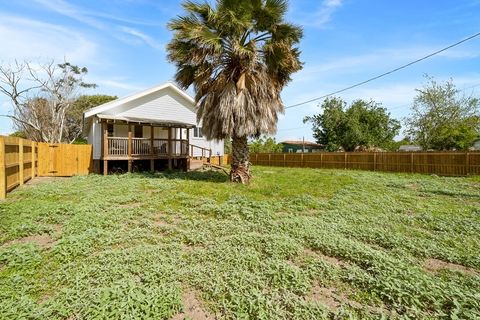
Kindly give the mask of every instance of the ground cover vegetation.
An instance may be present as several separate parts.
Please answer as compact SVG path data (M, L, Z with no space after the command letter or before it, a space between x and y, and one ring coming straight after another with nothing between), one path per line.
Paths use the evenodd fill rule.
M229 183L226 175L214 172L112 175L79 177L18 188L0 206L0 319L200 319L293 319L364 318L474 319L480 317L480 179L395 174L355 171L253 167L256 178L249 186Z

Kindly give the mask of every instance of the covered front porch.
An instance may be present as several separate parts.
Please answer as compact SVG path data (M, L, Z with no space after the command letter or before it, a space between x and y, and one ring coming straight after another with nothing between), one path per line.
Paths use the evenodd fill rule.
M127 161L127 171L132 172L134 161L140 161L144 164L146 160L150 162L150 171L154 171L156 167L156 163L161 161L166 163L168 169L179 168L187 171L190 166L190 153L195 146L190 144L190 129L196 127L191 124L176 122L155 121L150 119L128 118L123 118L112 116L99 115L99 119L102 127L102 148L103 174L107 175L109 171L109 164Z

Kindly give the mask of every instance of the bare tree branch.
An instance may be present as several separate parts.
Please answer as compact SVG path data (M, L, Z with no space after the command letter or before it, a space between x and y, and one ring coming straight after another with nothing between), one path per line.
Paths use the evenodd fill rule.
M69 111L77 97L80 88L94 87L96 85L83 83L83 78L87 72L87 68L81 68L66 61L58 65L54 60L36 67L30 62L16 62L12 65L0 66L0 93L8 97L14 108L13 115L6 115L13 120L16 127L24 132L30 139L52 143L56 143L65 141L72 142L81 134L77 121L68 121Z

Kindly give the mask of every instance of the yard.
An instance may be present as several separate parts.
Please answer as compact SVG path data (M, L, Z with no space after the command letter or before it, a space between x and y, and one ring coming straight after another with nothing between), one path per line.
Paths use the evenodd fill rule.
M254 167L254 182L247 187L226 182L226 176L217 172L176 173L152 175L135 174L79 177L18 188L0 206L0 319L128 319L191 318L314 319L352 316L356 318L406 317L415 318L480 318L480 179L378 173L374 172Z

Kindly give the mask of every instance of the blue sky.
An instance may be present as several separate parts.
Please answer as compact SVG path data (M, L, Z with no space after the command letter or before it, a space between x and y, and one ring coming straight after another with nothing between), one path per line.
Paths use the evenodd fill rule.
M90 94L101 93L122 96L171 80L175 72L174 67L167 62L165 48L172 35L165 25L172 18L182 13L180 0L107 0L85 1L61 0L38 0L22 1L0 0L0 64L8 63L17 60L47 61L53 58L61 60L64 56L72 63L88 67L89 74L86 80L98 84L97 89L86 92ZM338 90L407 63L480 31L480 0L425 0L421 1L349 0L291 0L288 20L304 27L304 38L301 43L302 59L305 63L303 70L294 75L293 80L282 94L284 102L288 106ZM401 119L407 115L417 87L425 83L424 74L429 74L439 80L452 79L466 94L480 96L480 37L439 55L389 76L338 95L348 101L360 98L377 100L389 109L394 117ZM288 109L280 118L277 140L311 138L311 128L301 122L304 116L320 112L317 101L297 108ZM12 131L8 118L0 117L0 134ZM0 114L7 114L12 111L7 100L0 96Z

